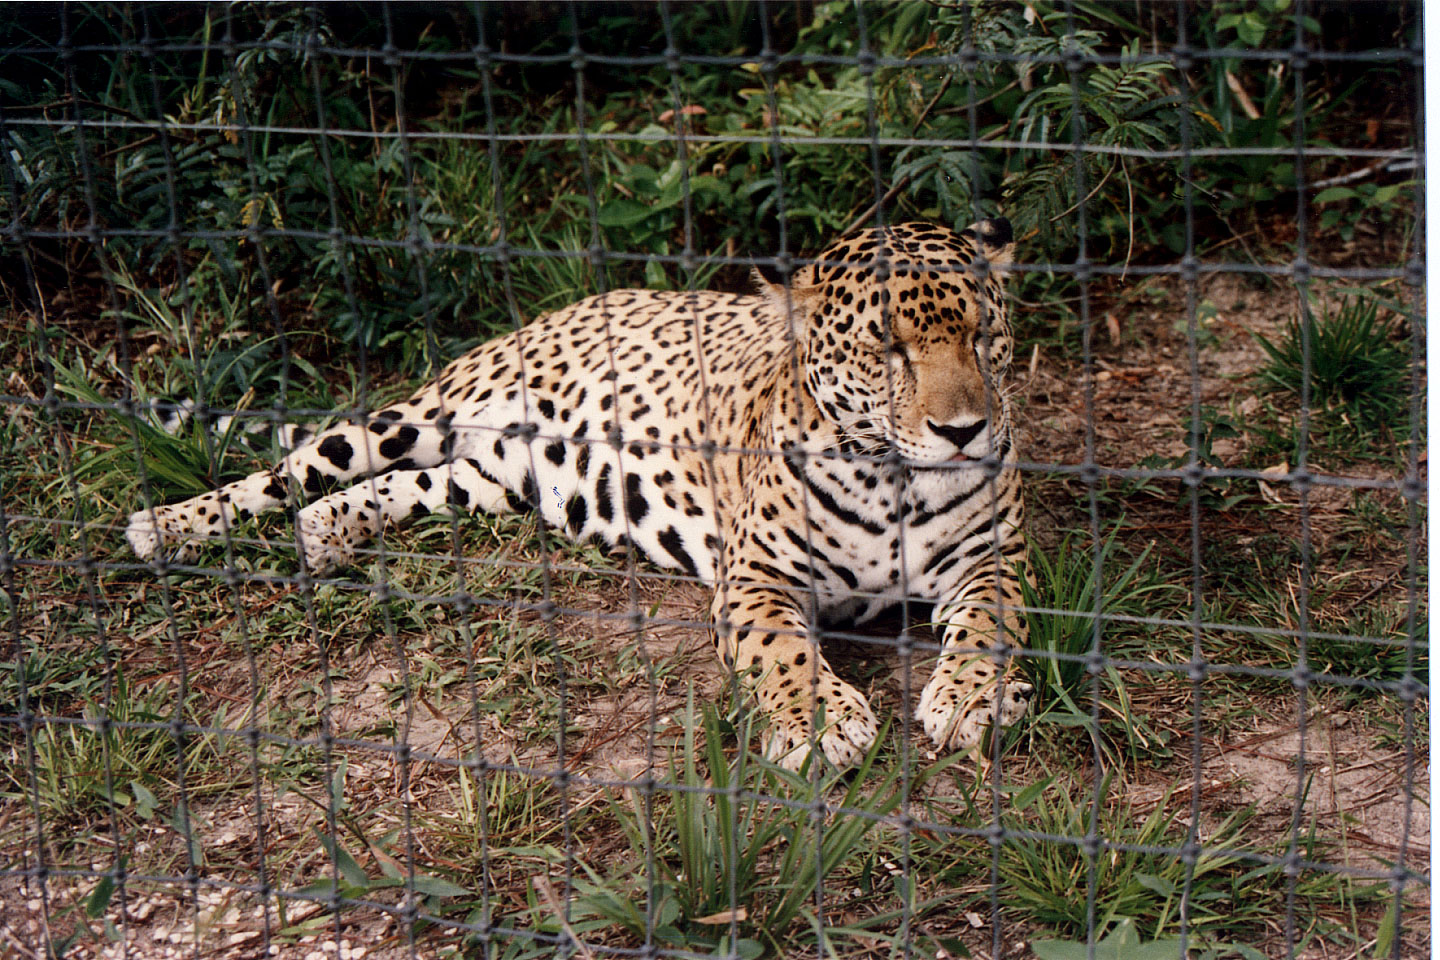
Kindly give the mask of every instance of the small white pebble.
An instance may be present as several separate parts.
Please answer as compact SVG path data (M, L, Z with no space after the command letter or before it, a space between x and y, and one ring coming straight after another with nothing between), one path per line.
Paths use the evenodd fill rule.
M321 949L326 952L335 952L338 950L338 946L334 941L326 940L321 945Z

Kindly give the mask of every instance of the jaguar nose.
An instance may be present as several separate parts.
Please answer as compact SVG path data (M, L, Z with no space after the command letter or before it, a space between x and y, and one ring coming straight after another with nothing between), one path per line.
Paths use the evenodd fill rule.
M957 449L961 451L985 430L987 423L983 418L968 426L961 427L939 424L927 420L927 424L933 432L952 443Z

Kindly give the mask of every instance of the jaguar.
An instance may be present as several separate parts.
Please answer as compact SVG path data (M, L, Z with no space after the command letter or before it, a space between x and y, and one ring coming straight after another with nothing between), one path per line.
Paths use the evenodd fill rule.
M138 510L128 518L127 540L140 559L194 563L199 546L258 514L299 501L297 541L309 575L325 575L352 562L367 541L430 511L533 511L566 536L634 547L653 563L712 585L711 630L717 654L745 683L769 718L765 753L793 770L816 748L839 767L857 764L877 736L878 720L862 692L835 674L817 642L835 623L863 623L905 599L930 604L939 653L914 712L938 750L968 749L993 725L1010 726L1025 715L1033 690L1013 673L1013 651L1025 644L1019 565L1024 553L1021 487L1006 378L1014 347L1002 282L1015 247L1009 221L988 218L959 231L923 222L872 229L832 242L816 257L755 278L755 293L621 290L584 298L461 355L408 400L320 432L286 453L275 466L182 502Z

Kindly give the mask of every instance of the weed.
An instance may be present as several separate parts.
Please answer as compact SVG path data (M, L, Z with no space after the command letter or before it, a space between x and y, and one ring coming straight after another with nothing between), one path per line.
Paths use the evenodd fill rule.
M144 692L122 673L117 673L102 716L99 711L84 720L53 718L37 726L32 736L35 778L31 784L27 763L6 768L4 798L11 800L35 800L47 822L54 824L92 821L104 810L132 807L146 820L157 804L156 792L175 769L177 741L169 725L176 707L173 688L164 680L148 684ZM186 737L187 763L220 745L210 734ZM196 698L192 695L186 709L194 707Z
M1222 470L1228 466L1215 449L1218 441L1226 441L1242 436L1242 429L1236 420L1207 405L1201 407L1199 419L1186 416L1184 438L1189 449L1176 455L1148 454L1140 460L1140 467L1151 470L1185 470L1194 465L1203 470ZM1223 513L1254 498L1254 484L1206 472L1199 483L1180 485L1174 499L1179 507L1188 507L1193 498L1197 498L1202 508ZM1160 498L1168 498L1163 486L1152 478L1141 477L1124 481L1117 493L1122 501L1141 492Z
M73 709L76 704L93 703L102 699L104 683L104 655L100 643L88 642L79 649L48 645L25 651L15 662L13 668L0 674L0 715L15 716L20 715L22 681L26 704L32 712L62 715L67 708Z
M1323 412L1351 419L1362 426L1379 427L1400 423L1407 417L1411 355L1408 345L1397 341L1395 324L1381 317L1381 305L1375 298L1347 294L1335 306L1320 305L1291 320L1278 344L1256 334L1270 361L1258 372L1263 385L1302 397L1308 379L1310 403ZM1308 358L1304 347L1308 325Z
M1158 579L1151 567L1151 547L1146 547L1126 566L1118 557L1117 540L1122 526L1118 524L1094 552L1084 548L1075 535L1066 536L1054 550L1031 550L1028 560L1028 575L1021 579L1029 642L1020 664L1023 675L1037 689L1037 721L1054 711L1073 717L1088 716L1089 711L1080 705L1088 696L1089 661L1098 633L1133 629L1106 617L1156 615L1158 601L1174 601L1179 588ZM1117 673L1107 666L1112 682L1120 684Z
M1218 56L1209 62L1209 76L1203 96L1205 107L1194 127L1195 135L1215 138L1226 147L1291 148L1297 116L1294 80L1286 63ZM1294 37L1298 22L1287 0L1263 0L1255 4L1225 0L1214 5L1214 16L1200 24L1200 33L1209 49L1243 49L1266 49L1269 44L1295 42L1320 30L1319 24L1308 15L1298 19L1301 37ZM1251 215L1257 204L1267 202L1295 186L1295 165L1283 156L1237 153L1199 164L1201 190L1217 195L1222 212ZM1306 124L1308 130L1333 104L1321 90L1305 92Z
M49 366L57 395L82 407L95 420L109 419L116 429L98 429L115 442L87 444L76 453L75 470L82 497L116 498L136 503L141 469L148 476L157 504L173 497L194 495L243 475L256 456L255 426L265 426L268 413L249 410L258 396L299 407L331 409L338 404L318 370L301 356L282 356L278 335L254 336L248 331L253 306L234 295L217 267L208 258L192 272L195 292L204 291L203 308L190 310L176 295L142 288L125 273L115 279L126 301L111 319L131 330L132 337L158 341L157 357L122 369L111 344L51 358ZM192 417L175 425L176 397L192 405L237 413L218 431L208 418ZM116 402L123 393L135 412L122 414ZM82 426L96 429L92 419ZM286 336L306 336L299 330Z
M1278 867L1242 875L1235 852L1248 847L1244 839L1249 812L1233 813L1208 831L1193 867L1188 871L1183 859L1170 852L1184 845L1186 837L1169 808L1172 795L1168 790L1146 815L1127 800L1104 800L1094 811L1068 787L1056 788L1056 781L1050 777L1019 792L1012 800L1007 826L1018 832L1006 840L999 859L1001 902L1059 932L1083 935L1091 927L1086 895L1093 870L1094 928L1098 933L1127 918L1146 936L1157 939L1178 930L1182 902L1188 896L1191 935L1209 939L1242 920L1257 921L1266 914L1250 905L1255 891L1269 884L1268 873L1278 873ZM1079 842L1055 842L1047 837L1085 838L1091 831L1103 844L1094 856L1087 855ZM1109 795L1109 779L1100 788L1102 795ZM1044 840L1029 833L1047 834Z
M1415 180L1389 184L1361 183L1354 186L1332 186L1317 193L1313 202L1320 209L1319 226L1323 231L1336 230L1346 243L1354 240L1356 224L1363 222L1378 222L1387 226L1398 221L1408 223L1409 213L1414 207L1413 191L1416 184Z
M1181 940L1158 940L1144 943L1131 918L1122 918L1102 937L1097 930L1093 945L1080 941L1037 940L1031 946L1039 960L1132 960L1167 960L1178 955L1181 949Z
M796 921L808 920L803 929L813 929L815 892L820 885L836 887L836 873L856 861L871 844L870 835L899 806L902 796L898 767L874 782L875 749L850 776L833 771L812 779L808 763L798 774L786 771L749 754L750 715L733 725L708 704L697 714L692 694L683 719L683 738L678 759L672 756L669 777L653 798L633 790L629 807L615 803L613 811L640 860L623 862L606 875L587 868L588 879L578 882L577 914L618 925L640 940L651 930L659 940L679 948L710 951L731 945L743 956L757 956L763 949L787 957L803 943ZM727 760L723 746L737 735L743 748ZM943 768L944 764L923 772L911 782L911 790ZM827 924L827 936L844 935L847 928ZM914 895L908 880L900 885L902 898ZM700 770L703 755L708 777Z
M1312 596L1312 609L1317 611L1311 621L1311 629L1321 635L1309 637L1307 643L1307 661L1309 668L1329 676L1394 683L1406 675L1423 677L1428 669L1428 618L1422 613L1416 618L1414 636L1406 635L1407 606L1399 601L1368 603L1355 610L1353 604L1341 602L1333 614L1322 590L1319 596ZM1287 648L1293 653L1298 645L1292 642Z

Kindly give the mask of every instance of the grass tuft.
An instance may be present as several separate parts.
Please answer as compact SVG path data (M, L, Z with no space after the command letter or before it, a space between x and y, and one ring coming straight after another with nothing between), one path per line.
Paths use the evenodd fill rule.
M854 886L839 875L867 859L864 854L879 841L873 834L898 808L904 795L945 767L944 763L921 772L904 788L897 765L877 781L871 776L882 735L857 769L847 772L827 771L814 778L808 764L795 774L753 755L744 746L728 759L724 747L734 739L749 744L750 716L731 722L708 703L697 712L691 691L684 716L680 756L671 758L668 781L654 797L631 790L629 804L611 804L636 859L623 861L604 875L587 867L588 878L577 881L576 916L618 926L642 942L649 928L659 942L681 949L790 956L815 947L805 936L817 926L814 912L817 887L832 890ZM826 918L827 936L843 936L865 927L866 919L843 927ZM908 878L897 879L897 892L906 898L914 894Z
M1089 712L1077 703L1083 696L1098 617L1101 629L1109 629L1104 618L1108 615L1138 616L1157 613L1156 599L1176 595L1178 586L1160 581L1149 562L1152 549L1146 547L1126 567L1118 557L1117 538L1121 530L1118 524L1099 547L1098 557L1069 535L1053 550L1031 550L1022 588L1028 631L1028 647L1020 665L1025 678L1037 688L1040 716L1057 709L1083 716ZM1097 591L1097 576L1105 578ZM1120 568L1119 575L1104 573Z
M1381 316L1381 303L1371 296L1345 296L1334 308L1323 306L1310 322L1308 368L1311 404L1326 412L1344 415L1360 426L1381 427L1402 421L1408 411L1407 397L1410 372L1410 348L1396 338L1395 325ZM1262 382L1274 389L1302 396L1306 373L1304 342L1306 316L1292 318L1278 344L1257 333L1256 337L1270 360L1258 373Z
M1162 795L1147 815L1128 800L1099 803L1093 818L1093 832L1102 845L1092 857L1079 840L1092 834L1092 812L1083 792L1068 786L1056 789L1053 777L1019 791L1012 804L1010 828L1020 832L1006 841L999 860L1001 903L1057 932L1084 936L1090 928L1086 892L1093 872L1095 930L1097 934L1128 918L1145 936L1156 939L1178 930L1188 868L1177 852L1186 841L1186 832L1170 808L1171 790ZM1192 937L1233 923L1245 909L1247 886L1270 885L1266 872L1244 874L1233 851L1245 848L1244 833L1251 812L1239 810L1207 831L1193 868L1188 901ZM1056 842L1053 837L1075 838L1078 842ZM1109 795L1109 780L1101 788L1102 797Z

